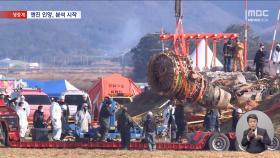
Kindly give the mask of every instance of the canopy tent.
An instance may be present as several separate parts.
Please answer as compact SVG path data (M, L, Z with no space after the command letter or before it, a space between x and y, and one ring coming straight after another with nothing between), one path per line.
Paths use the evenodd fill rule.
M97 106L99 110L99 107L102 101L105 96L115 96L120 94L126 96L135 96L141 93L141 92L140 88L137 87L133 81L128 78L125 77L120 75L121 74L112 74L112 75L104 77L99 78L92 86L88 91L88 93L90 97L93 104L93 106Z
M66 80L49 80L45 81L33 80L24 80L22 81L27 83L27 87L32 88L41 88L45 93L49 95L49 97L59 97L63 92L71 90L80 90L74 86L69 82Z
M205 46L206 44L204 39L202 39L199 44L197 48L198 50L198 67L201 72L205 67ZM207 66L208 68L212 68L214 66L214 62L213 53L211 49L210 49L208 45L207 48ZM191 57L191 58L193 62L192 64L193 68L196 68L196 49L192 52ZM216 58L216 67L223 67L223 64L219 61L217 57Z

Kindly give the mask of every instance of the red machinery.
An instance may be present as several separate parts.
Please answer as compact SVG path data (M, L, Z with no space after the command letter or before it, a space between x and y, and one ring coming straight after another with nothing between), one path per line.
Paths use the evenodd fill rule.
M207 65L208 58L207 60L208 54L207 49L209 40L213 40L213 52L214 66L216 66L216 46L217 42L222 41L224 42L225 40L230 39L234 39L239 38L239 34L235 33L186 33L178 35L174 34L161 34L160 37L161 40L172 40L176 38L179 38L185 42L186 47L183 49L186 49L186 52L189 52L189 48L188 47L190 40L195 40L196 44L196 60L195 62L196 66L196 70L198 66L198 41L202 39L205 39L206 43L205 47L205 67L207 67L208 63Z
M19 123L18 117L16 113L13 109L8 106L2 104L0 107L0 140L4 145L16 148L103 148L118 149L122 147L119 141L109 142L96 142L92 141L84 142L74 142L70 141L52 142L29 141L21 142L19 136L19 128L18 121ZM209 143L209 139L214 141L213 137L221 137L226 144L222 144L218 143L217 147L210 147L210 149L217 150L229 150L229 140L234 141L234 134L230 133L226 136L223 134L215 134L207 132L198 131L194 133L191 133L190 140L191 142L186 144L170 143L157 143L157 149L166 149L185 150L204 149L208 146L207 143L212 145L212 142ZM138 150L147 148L147 145L138 141L136 142L132 142L130 146L131 149L136 149Z
M2 144L15 148L93 148L114 149L118 149L122 147L119 141L109 142L96 142L92 141L82 142L76 142L68 141L54 142L48 141L50 142L31 141L21 142L19 138L19 134L18 117L15 111L11 108L2 104L0 106L0 139ZM188 143L157 143L157 149L162 150L197 150L208 149L212 150L221 151L228 150L229 148L234 149L237 147L235 141L235 133L230 132L226 134L218 133L213 133L207 132L197 131L193 133L188 133ZM147 145L138 141L130 143L130 148L140 150L147 149ZM274 105L268 110L265 112L269 113L280 107L280 101ZM272 147L272 149L276 149L280 146Z

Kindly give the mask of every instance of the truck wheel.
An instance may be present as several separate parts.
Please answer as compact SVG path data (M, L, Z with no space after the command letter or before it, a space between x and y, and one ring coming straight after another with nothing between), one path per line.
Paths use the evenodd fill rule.
M238 143L237 138L235 141L235 150L238 151L245 151L245 149L242 145Z
M216 133L212 135L208 141L208 147L210 150L217 151L226 151L228 150L230 146L230 142L228 138L225 134L221 133Z
M1 145L6 146L10 145L9 144L8 137L7 136L7 132L5 128L1 123L0 126L0 141Z
M271 145L272 146L268 146L268 150L279 150L280 148L280 136L277 134L275 134L272 140Z

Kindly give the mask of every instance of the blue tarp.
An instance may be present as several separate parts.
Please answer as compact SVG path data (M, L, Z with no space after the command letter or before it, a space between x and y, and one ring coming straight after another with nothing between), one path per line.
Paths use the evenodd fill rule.
M58 97L64 92L68 90L79 90L70 83L66 80L49 80L45 81L33 80L23 80L23 82L26 82L28 88L40 88L50 97Z

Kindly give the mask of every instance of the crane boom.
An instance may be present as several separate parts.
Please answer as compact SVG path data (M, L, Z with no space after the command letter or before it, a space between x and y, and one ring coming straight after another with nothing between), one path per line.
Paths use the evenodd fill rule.
M181 17L182 19L182 11L181 4L181 0L175 0L175 13L176 21L178 22Z

